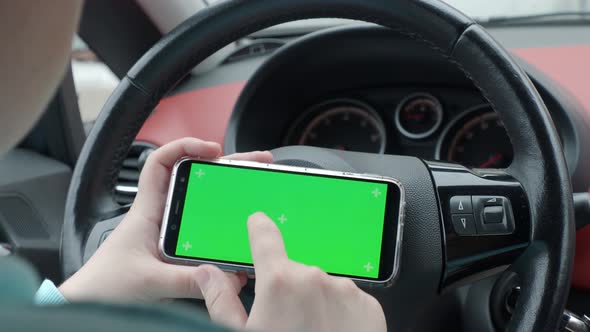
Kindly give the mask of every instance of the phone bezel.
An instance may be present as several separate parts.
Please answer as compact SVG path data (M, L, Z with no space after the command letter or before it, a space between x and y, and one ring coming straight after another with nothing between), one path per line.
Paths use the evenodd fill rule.
M322 177L336 178L388 184L388 188L383 235L382 239L379 276L375 278L330 273L332 275L343 276L368 286L382 286L391 284L397 277L399 270L404 219L405 197L403 186L397 179L379 175L332 171L327 170L301 167L224 159L207 160L183 158L174 165L171 176L168 197L166 203L161 230L159 245L160 254L164 260L171 263L189 265L213 264L226 271L242 271L254 276L254 269L251 264L209 259L202 259L175 254L178 237L190 169L193 163L210 164L226 167L235 167Z

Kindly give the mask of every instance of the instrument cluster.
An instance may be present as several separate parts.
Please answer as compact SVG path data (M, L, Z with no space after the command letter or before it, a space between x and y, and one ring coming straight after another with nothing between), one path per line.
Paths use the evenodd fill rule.
M509 166L513 156L512 145L502 123L489 104L480 104L458 111L454 105L452 111L445 108L445 103L431 93L423 92L413 92L401 98L395 107L382 108L360 99L344 98L331 99L316 103L300 114L286 134L284 140L284 145L305 145L362 152L408 154L414 155L424 158L455 162L474 168L504 168ZM411 153L403 153L405 150L418 150Z

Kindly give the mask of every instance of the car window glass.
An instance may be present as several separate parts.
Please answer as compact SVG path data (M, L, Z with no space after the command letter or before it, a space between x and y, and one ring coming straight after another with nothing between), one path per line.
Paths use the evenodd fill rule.
M119 80L113 73L84 42L81 38L75 36L72 47L71 59L72 63L72 73L78 96L78 102L82 120L87 131L91 128L102 107L119 82Z

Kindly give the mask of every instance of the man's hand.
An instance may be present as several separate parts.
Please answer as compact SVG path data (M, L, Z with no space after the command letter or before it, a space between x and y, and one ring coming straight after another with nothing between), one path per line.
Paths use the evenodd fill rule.
M339 331L343 332L352 331L382 332L386 331L386 322L382 308L376 299L361 290L350 279L331 276L316 267L307 266L288 260L281 233L275 223L262 213L256 213L248 219L248 228L253 261L256 274L255 298L252 309L248 318L238 296L238 292L233 288L223 286L216 280L222 272L212 266L197 273L199 283L212 319L227 325L260 331L311 331L316 332Z
M170 143L153 152L147 160L140 177L138 194L128 214L87 263L59 288L66 299L72 302L85 301L124 302L128 303L151 302L175 298L202 298L201 288L198 281L203 275L211 277L208 284L220 289L230 289L237 295L247 280L243 275L224 273L209 266L192 267L167 264L160 260L157 246L170 179L171 169L176 161L185 156L211 159L219 157L221 153L221 145L211 142L206 142L193 138L185 138ZM232 155L225 158L257 161L265 163L272 162L272 155L268 152L251 152Z

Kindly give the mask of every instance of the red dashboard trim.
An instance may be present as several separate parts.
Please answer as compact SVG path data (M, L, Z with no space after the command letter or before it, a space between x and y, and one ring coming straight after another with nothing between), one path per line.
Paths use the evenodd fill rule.
M224 136L229 118L239 95L246 82L235 82L227 84L185 92L163 99L141 129L136 138L137 140L151 143L160 146L179 138L188 137L197 137L204 140L213 141L223 144Z
M163 99L157 107L154 113L146 122L137 136L137 140L145 141L158 145L162 145L175 139L190 136L217 142L223 144L225 130L234 105L246 82L234 82L182 93ZM517 49L512 51L544 73L576 97L590 117L590 45ZM575 287L590 289L590 226L577 232L575 263L573 281Z
M590 117L590 45L578 45L574 46L568 46L537 48L515 49L511 51L518 55L541 71L560 85L572 94L584 108Z

